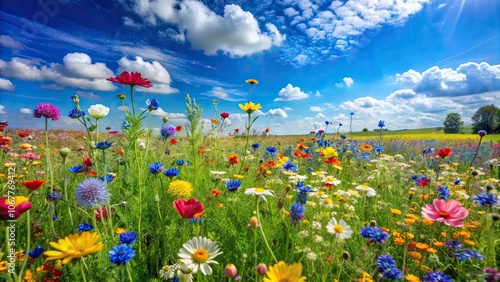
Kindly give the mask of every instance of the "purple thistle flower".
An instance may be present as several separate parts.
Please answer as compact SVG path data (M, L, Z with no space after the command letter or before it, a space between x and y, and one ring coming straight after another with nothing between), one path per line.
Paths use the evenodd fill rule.
M55 121L59 119L60 117L60 109L55 106L51 104L41 103L39 103L34 110L34 117L39 118L43 117L48 118L50 118Z
M76 189L76 194L75 198L77 202L81 207L86 208L93 208L98 207L106 203L110 195L105 186L104 182L98 179L94 178L88 178L81 182Z

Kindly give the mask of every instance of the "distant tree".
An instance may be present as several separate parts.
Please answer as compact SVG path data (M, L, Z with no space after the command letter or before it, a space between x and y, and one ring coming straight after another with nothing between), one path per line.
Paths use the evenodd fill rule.
M368 132L369 131L368 128L363 128L362 132Z
M443 123L444 127L443 129L445 134L452 133L462 133L463 129L463 121L461 121L461 117L460 114L456 113L449 113L446 117L444 122Z
M495 133L500 131L500 108L496 107L495 105L491 104L492 105L483 106L478 109L471 118L472 122L473 133L477 133L480 130L484 130L488 133Z

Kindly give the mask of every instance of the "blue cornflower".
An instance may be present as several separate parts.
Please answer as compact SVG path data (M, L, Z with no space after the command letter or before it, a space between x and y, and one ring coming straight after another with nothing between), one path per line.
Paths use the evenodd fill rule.
M325 121L325 124L328 125L331 123L329 121Z
M169 168L164 171L164 175L168 177L172 178L176 176L180 173L180 170L176 168Z
M433 148L429 147L425 149L424 149L422 153L425 154L431 154L433 152Z
M461 179L455 179L453 183L455 184L453 185L457 185L461 184Z
M342 134L340 135L341 139L346 139L346 135L344 134Z
M293 221L299 221L304 217L305 207L301 204L296 202L292 204L290 208L290 216Z
M60 193L53 191L55 192L52 192L47 195L47 199L50 200L59 200L63 199L63 195L60 194Z
M339 127L342 127L344 125L341 123L339 123Z
M35 259L39 257L44 252L44 248L40 246L38 246L32 251L28 252L28 254L31 258Z
M126 263L132 259L135 255L135 251L132 247L132 246L126 244L122 244L117 246L116 246L112 249L109 252L110 262L115 263L113 264L121 265Z
M382 145L378 145L374 147L374 151L377 153L379 153L379 154L384 152L384 146Z
M450 192L448 187L438 186L437 190L438 190L440 194L439 197L441 199L447 200L450 196Z
M185 161L183 160L176 160L176 164L179 166L180 166L184 165Z
M105 186L105 183L95 178L88 178L83 181L77 186L76 191L76 196L75 198L78 204L83 208L94 208L102 205L106 203L110 195L109 194Z
M297 165L290 161L288 161L283 164L283 170L286 171L290 171L295 172L299 171L297 169Z
M122 129L126 129L130 128L130 124L125 120L123 120L121 126Z
M251 145L254 149L258 149L260 146L260 144L259 143L255 143Z
M157 174L163 171L164 167L164 165L160 162L156 162L154 163L149 165L149 170L151 174Z
M194 223L201 223L203 222L203 218L199 217L201 218L197 218L193 217L194 218L190 218L189 221L189 222Z
M382 128L385 127L385 122L382 120L381 119L378 123L378 127Z
M423 282L452 282L454 281L451 277L447 275L437 271L432 271L434 272L428 272L425 276Z
M83 165L76 165L76 166L69 168L69 171L74 173L78 173L82 171L83 171L84 167Z
M352 116L355 115L355 112L350 112L351 117Z
M112 142L104 141L103 142L99 142L95 144L95 148L98 149L104 150L109 148L112 144Z
M417 180L418 176L416 175L414 175L410 178L412 178L412 180Z
M69 112L68 117L75 119L77 119L81 117L85 116L85 112L79 110L75 108Z
M166 139L170 138L175 136L177 132L173 126L162 126L160 130L160 133L163 138Z
M396 263L392 256L388 255L382 255L378 257L377 261L379 268L380 271L383 271L384 269L391 268L396 266Z
M115 178L113 174L112 173L108 173L107 175L106 173L106 183L108 183L113 182L114 178ZM104 176L101 176L99 179L104 182Z
M452 249L461 250L463 248L461 244L460 245L460 241L456 240L447 240L445 243L445 247Z
M235 180L230 180L226 181L226 188L231 192L235 192L239 190L242 184L241 180L237 179Z
M273 155L277 152L277 151L276 147L272 146L268 146L266 147L266 151L267 151Z
M398 280L403 278L403 274L401 270L400 270L396 267L391 267L393 268L384 269L382 272L383 276L388 279L394 280Z
M306 204L308 199L308 194L306 193L298 193L296 196L296 202L302 204Z
M155 110L159 110L158 109L160 105L158 100L156 99L147 99L146 102L145 102L148 107L149 111Z
M304 182L302 181L298 181L296 187L299 191L301 193L307 193L315 191L309 186L305 186Z
M137 233L135 232L130 232L129 231L121 233L119 239L121 243L126 244L131 244L136 242L137 238Z
M486 206L484 205L492 206L498 203L498 197L495 195L491 193L487 194L486 192L482 192L481 194L475 195L472 196L473 201L481 206Z
M360 235L363 237L382 244L389 238L389 234L383 231L383 230L376 226L367 226L369 227L365 227L361 228Z
M54 221L58 221L60 219L56 216L55 216L51 219Z
M82 223L78 226L78 231L81 232L89 231L93 229L93 225L92 224Z
M468 254L471 258L476 259L484 260L484 256L476 250L472 249L466 249L464 252Z

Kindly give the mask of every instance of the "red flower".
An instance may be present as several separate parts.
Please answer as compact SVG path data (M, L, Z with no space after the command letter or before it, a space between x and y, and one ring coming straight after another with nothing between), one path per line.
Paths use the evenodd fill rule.
M8 128L8 123L0 123L0 132L3 131L7 126Z
M188 200L180 199L178 200L173 203L174 205L175 210L180 214L182 218L186 219L190 219L196 216L201 216L201 215L204 211L203 204L195 199L193 198L192 198Z
M107 78L106 80L119 83L121 84L133 86L137 85L145 88L149 88L153 86L153 84L146 78L142 78L142 77L141 73L137 72L132 72L130 73L126 71L123 71L119 76L112 78Z
M338 166L342 165L341 160L340 162L337 158L331 157L324 161L326 163L331 163L333 165L338 165Z
M26 137L30 135L29 133L21 131L22 132L18 132L18 136L21 137Z
M179 125L175 127L175 129L177 132L181 132L183 128L181 127L183 126Z
M217 189L212 189L211 192L214 196L217 196L221 194L221 191Z
M175 145L179 142L174 138L171 138L169 142L171 145Z
M115 130L113 131L108 131L108 134L115 135L119 133L119 131Z
M91 158L83 158L83 165L86 167L92 167L93 164L92 163L90 159Z
M16 196L15 199L1 200L0 201L0 219L15 219L19 218L22 214L32 208L32 205L26 197L22 196ZM9 208L9 206L14 206L14 209Z
M324 132L325 131L320 129L318 132L318 134L323 134Z
M440 157L441 158L445 158L450 156L454 154L455 153L451 151L451 148L443 148L439 150L434 156L436 156L436 155Z
M234 131L236 133L240 132L239 131L239 128L235 128Z
M234 154L229 154L227 157L228 160L230 165L234 165L239 163L238 160L238 155Z
M20 183L25 187L30 190L36 190L40 188L43 184L47 182L46 180L31 180L29 181L25 181Z
M95 216L97 221L100 221L103 217L106 220L108 218L108 214L107 209L104 205L101 209L96 209L95 212ZM113 208L111 208L111 212L113 212L116 210Z
M229 114L225 112L221 113L220 116L224 119L228 118L229 116Z
M268 133L269 133L270 129L269 128L265 128L265 132Z
M5 145L7 146L11 144L11 139L8 137L0 136L0 145Z

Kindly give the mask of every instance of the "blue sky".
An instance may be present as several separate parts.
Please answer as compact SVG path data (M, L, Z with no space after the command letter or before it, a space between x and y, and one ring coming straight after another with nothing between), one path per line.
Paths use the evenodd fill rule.
M59 107L64 116L73 108L71 96L78 93L83 110L94 104L103 104L111 108L110 115L99 124L118 130L124 115L116 95L122 92L128 93L127 87L106 81L124 71L138 71L153 82L154 86L135 93L136 107L145 107L145 99L157 98L162 109L154 112L153 127L160 128L163 116L168 116L172 125L185 125L185 95L189 94L203 107L205 120L216 116L211 107L213 99L219 99L219 112L229 112L230 125L225 132L244 128L245 116L237 104L247 102L249 89L246 79L255 77L260 83L253 88L252 101L262 104L261 116L253 127L261 132L268 126L273 134L305 134L313 130L324 129L326 121L345 124L341 131L349 131L350 112L354 112L353 130L376 128L379 120L384 120L388 129L397 129L441 126L446 115L451 112L459 112L467 125L472 115L480 106L500 103L500 0L359 0L337 1L315 0L264 0L255 5L254 1L140 0L99 1L94 0L3 0L0 5L0 120L8 120L12 127L43 128L44 122L31 116L38 102L51 103ZM84 129L75 120L66 117L51 123L52 128Z

